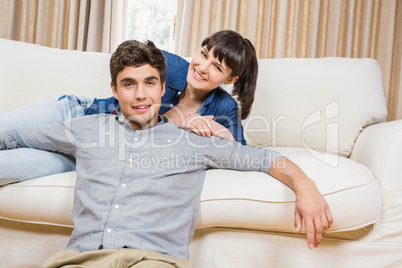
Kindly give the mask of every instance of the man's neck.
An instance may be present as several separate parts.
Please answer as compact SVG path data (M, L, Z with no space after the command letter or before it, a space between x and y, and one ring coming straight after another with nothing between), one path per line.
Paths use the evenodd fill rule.
M131 126L134 131L143 130L145 130L154 126L159 123L162 119L160 115L158 115L153 118L154 119L146 124L142 124L137 122L131 121L129 121L130 126Z

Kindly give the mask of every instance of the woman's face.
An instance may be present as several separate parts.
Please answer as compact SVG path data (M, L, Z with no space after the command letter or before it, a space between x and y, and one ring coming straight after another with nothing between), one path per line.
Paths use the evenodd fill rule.
M233 77L230 76L232 71L224 62L219 61L219 59L214 57L213 53L214 51L214 47L208 52L205 46L196 53L191 62L189 68L187 78L187 82L193 89L198 90L203 90L210 91L214 89L223 83L228 84L236 82L238 78L237 76Z

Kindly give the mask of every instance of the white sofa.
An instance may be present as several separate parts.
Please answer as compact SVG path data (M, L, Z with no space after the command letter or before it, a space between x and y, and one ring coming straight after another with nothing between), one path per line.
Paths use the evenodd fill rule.
M201 207L195 235L190 245L190 260L194 268L323 267L402 267L402 121L385 122L386 108L379 67L373 59L324 58L320 59L259 59L259 79L255 101L251 115L243 123L248 144L252 146L274 147L299 165L315 182L329 204L334 218L333 225L318 249L308 249L304 234L294 235L293 218L295 196L291 190L266 174L225 170L208 170L201 198ZM38 267L43 260L65 247L72 229L71 212L76 172L71 171L6 185L0 187L0 267ZM59 50L0 38L0 116L5 116L14 109L47 97L70 94L100 97L110 97L109 54ZM2 183L19 179L10 177ZM4 162L0 162L0 171Z

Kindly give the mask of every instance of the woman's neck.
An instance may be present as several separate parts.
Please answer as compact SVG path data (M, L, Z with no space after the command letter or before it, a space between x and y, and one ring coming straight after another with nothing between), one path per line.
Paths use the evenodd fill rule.
M198 102L203 103L207 97L210 92L211 91L200 90L196 90L193 88L188 84L187 83L183 96L180 98L193 102Z

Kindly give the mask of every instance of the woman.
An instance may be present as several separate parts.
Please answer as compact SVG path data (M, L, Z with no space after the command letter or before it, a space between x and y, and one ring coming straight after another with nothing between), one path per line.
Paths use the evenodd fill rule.
M254 48L250 41L233 31L225 30L211 34L203 41L201 49L195 54L190 63L176 55L163 51L165 57L167 61L166 86L166 92L162 99L161 114L166 116L179 127L190 130L199 135L206 136L216 135L220 137L235 140L244 144L246 143L243 135L243 131L240 119L244 119L249 115L254 98L258 70L258 66ZM84 114L113 113L118 106L118 101L112 96L111 98L96 100ZM218 85L223 84L234 84L232 92L240 104L240 112L239 114L237 102L224 90Z
M202 42L202 46L190 63L178 56L167 52L163 52L167 61L166 86L166 92L162 99L162 106L159 112L166 116L179 127L190 130L197 134L205 136L215 135L224 138L232 139L244 144L243 129L240 120L246 118L250 112L255 92L258 67L254 48L250 42L234 31L225 30L210 35ZM0 130L32 127L50 124L76 117L98 113L113 113L118 106L117 100L113 98L105 99L96 99L69 95L58 98L52 98L41 101L0 116ZM0 173L0 180L12 178L16 181L74 170L74 160L69 157L54 153L30 149L21 153L16 150L9 152L4 151L0 153L0 161L6 165L5 170L9 171ZM236 100L218 85L222 84L233 84L232 96L236 96L240 106L239 110ZM21 120L26 114L30 114L30 120ZM13 168L20 166L23 160L25 168Z

